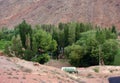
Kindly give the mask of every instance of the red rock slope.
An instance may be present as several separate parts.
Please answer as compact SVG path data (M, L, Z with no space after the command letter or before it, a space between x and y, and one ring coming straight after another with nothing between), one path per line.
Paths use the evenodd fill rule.
M81 22L89 22L103 26L110 26L113 24L115 24L119 29L120 27L120 0L0 0L0 25L3 26L8 26L12 28L14 26L19 23L24 19L26 19L29 23L34 24L43 24L45 23L56 24L60 22L78 21Z

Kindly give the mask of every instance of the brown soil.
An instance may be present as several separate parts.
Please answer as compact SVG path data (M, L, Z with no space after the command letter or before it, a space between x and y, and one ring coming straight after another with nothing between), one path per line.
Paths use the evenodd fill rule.
M62 59L58 59L60 60L50 60L49 62L45 63L46 66L50 66L58 68L65 67L71 67L71 65L67 62L69 61Z
M120 67L118 66L95 66L87 68L77 68L78 72L78 74L70 74L63 71L61 71L60 66L58 62L57 63L59 65L58 68L42 65L38 63L34 62L30 62L13 57L0 56L0 83L108 83L108 79L109 77L118 76L120 75ZM52 63L54 63L54 62L53 60ZM54 64L53 66L55 66ZM56 63L56 60L55 62Z

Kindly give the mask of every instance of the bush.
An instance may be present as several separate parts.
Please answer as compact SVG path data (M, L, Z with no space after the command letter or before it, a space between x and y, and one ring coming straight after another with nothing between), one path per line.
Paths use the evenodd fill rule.
M84 53L83 51L83 47L82 47L79 45L72 44L74 45L70 46L69 46L65 48L65 53L67 58L69 58L69 61L71 65L76 66L80 66L80 63Z
M35 55L35 54L32 50L28 49L27 48L24 52L23 60L24 59L30 61Z
M9 55L7 56L15 56L21 58L23 57L23 50L21 42L19 36L13 38L11 43L8 43L5 47L5 51L3 51L7 54Z
M32 59L32 61L39 62L41 64L43 64L49 61L50 57L48 54L41 54L43 55L38 55L38 56Z
M10 43L10 41L0 40L0 50L4 51L6 44Z
M103 45L102 50L104 52L104 56L102 57L104 57L104 61L106 65L113 65L114 63L115 58L118 54L119 50L118 52L119 48L119 44L116 40L110 39L108 40L106 40Z
M9 56L11 56L10 51L10 45L12 44L8 43L7 43L4 48L4 53L8 55Z

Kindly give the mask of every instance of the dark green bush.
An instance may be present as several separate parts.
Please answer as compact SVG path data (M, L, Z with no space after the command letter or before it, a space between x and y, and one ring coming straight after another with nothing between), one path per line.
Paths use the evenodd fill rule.
M67 58L69 58L69 61L71 65L76 66L80 66L81 59L82 59L84 54L83 47L82 46L73 44L72 46L69 46L65 48L65 53Z
M27 48L24 52L23 60L24 59L30 61L35 55L35 54L32 50L28 49Z
M12 40L11 43L6 44L5 49L4 51L6 51L4 52L10 56L15 56L21 58L23 57L23 51L25 50L23 50L21 42L19 36L15 37L14 36Z
M48 54L41 54L43 55L38 55L38 56L32 59L32 61L39 62L41 64L43 64L49 61L50 57Z

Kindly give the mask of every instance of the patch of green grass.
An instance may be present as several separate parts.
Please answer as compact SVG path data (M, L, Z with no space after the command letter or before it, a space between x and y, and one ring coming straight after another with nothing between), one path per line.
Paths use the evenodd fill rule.
M4 51L5 45L9 43L10 43L10 41L0 40L0 51Z

